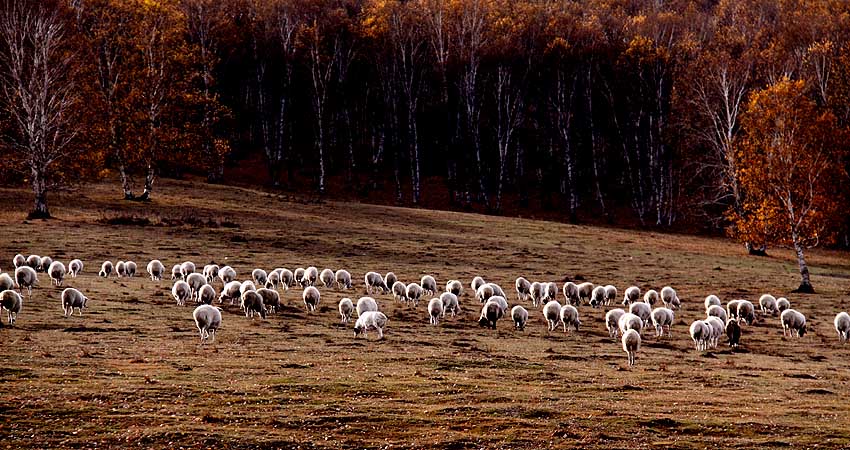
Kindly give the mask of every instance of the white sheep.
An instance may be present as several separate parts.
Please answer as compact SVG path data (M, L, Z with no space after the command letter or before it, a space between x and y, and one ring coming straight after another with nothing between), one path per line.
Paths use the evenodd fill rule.
M304 274L302 280L302 288L305 282L307 283L307 286L316 286L318 281L319 273L318 269L314 266L310 266L305 269Z
M49 267L47 271L50 278L53 284L57 286L61 286L63 282L66 271L64 264L59 261L54 261Z
M23 292L23 288L27 290L28 296L32 296L32 288L38 284L37 272L32 268L25 265L15 269L15 279L16 287Z
M725 333L726 323L722 321L719 317L711 316L704 320L711 329L709 344L712 348L716 349L718 345L720 337Z
M445 292L440 295L440 299L443 304L444 311L443 315L450 313L453 318L460 312L458 296L451 292Z
M262 269L257 268L252 271L252 279L255 285L262 286L266 284L268 277L266 271Z
M208 304L206 305L212 304L216 296L215 290L213 286L209 284L204 284L200 289L198 293L198 301L203 304Z
M40 271L42 263L42 258L37 255L31 255L27 257L26 261L26 265L31 268L37 271Z
M631 286L625 290L624 295L624 299L622 303L623 306L628 306L632 303L638 302L640 298L640 289L636 286Z
M479 318L479 326L491 328L495 330L497 321L503 317L505 311L499 303L492 301L488 301L483 305L480 317Z
M320 301L321 296L319 290L313 286L309 286L304 289L302 295L302 299L309 313L310 312L314 312L317 308Z
M118 278L120 278L126 275L125 261L117 261L115 265L115 271Z
M500 306L503 310L504 313L507 313L508 309L508 303L505 297L499 295L495 295L489 298L487 302L494 302L500 305Z
M5 290L0 293L0 311L7 310L8 322L11 327L15 324L17 316L22 309L23 300L20 294L12 290ZM29 266L20 266L19 268L25 267L29 268Z
M381 293L388 292L389 288L385 283L383 277L379 273L373 272L367 272L364 277L364 280L366 288L366 294L373 295L376 290L380 289Z
M616 339L620 333L619 322L620 318L627 313L623 309L619 308L615 308L610 310L606 313L605 318L606 327L609 333L609 337Z
M425 275L421 277L420 284L425 294L430 295L434 295L437 291L437 283L434 277L429 275Z
M295 282L296 283L303 287L304 286L303 282L304 278L305 270L304 268L296 268L294 272L293 278Z
M150 277L151 281L158 281L162 279L165 269L165 268L161 261L155 259L150 261L147 265L146 269Z
M180 264L176 264L172 266L171 275L171 279L172 281L177 280L182 280L183 278L182 272L181 269L182 268Z
M707 310L710 306L714 305L718 306L722 306L722 304L718 296L711 294L712 295L708 295L705 299L705 307Z
M366 332L374 330L378 332L379 340L384 339L384 329L386 326L388 320L385 314L378 311L369 311L358 317L354 327L355 338L361 333L367 338Z
M82 271L84 266L82 261L79 259L74 259L70 261L68 267L68 271L72 278L76 278Z
M182 280L177 280L174 284L172 288L172 294L176 301L178 306L182 306L185 305L186 300L191 298L191 289L188 283Z
M193 310L193 317L200 334L200 337L202 344L206 344L209 339L210 343L215 341L215 333L221 325L222 318L220 309L211 305L203 304Z
M623 314L618 321L618 327L621 334L623 334L630 329L635 331L640 332L644 326L643 320L638 316L629 312Z
M590 307L597 308L605 304L607 296L604 286L596 286L592 292L590 302Z
M554 331L560 321L560 314L561 306L559 302L555 301L550 301L544 305L542 312L544 317L548 324L548 331Z
M786 298L782 297L777 299L777 309L780 314L791 307L789 300Z
M41 258L41 263L37 271L45 273L48 271L50 266L53 262L52 258L48 257L50 256L46 256Z
M702 320L697 320L691 323L690 330L690 335L695 345L697 351L703 351L707 349L709 340L711 337L711 328L708 323Z
M659 295L657 291L650 289L644 294L643 298L643 302L651 306L653 306L657 303L659 299Z
M558 289L557 284L553 282L543 283L544 289L544 301L548 302L553 300L557 302L557 297Z
M649 325L651 321L651 306L647 303L637 302L633 303L629 306L629 312L640 317L643 322L643 326L645 327Z
M735 299L737 300L732 300L728 302L726 306L727 314L727 319L733 319L738 320L738 305L742 300Z
M533 306L536 307L543 303L546 294L545 285L541 283L537 282L533 282L530 286L529 294L531 298Z
M850 315L846 312L839 312L836 316L834 320L834 324L840 343L846 343L850 337Z
M575 304L580 306L583 302L587 301L589 302L592 292L595 287L593 283L588 282L584 282L577 286L579 298L579 301Z
M392 271L385 273L384 280L384 284L387 286L392 286L398 281L399 281L397 276Z
M440 319L444 314L444 307L443 303L440 298L432 298L429 302L428 306L428 310L430 318L430 323L433 325L438 325Z
M26 265L26 257L25 257L21 254L17 254L13 259L13 264L14 268L17 268L21 266Z
M74 288L66 288L61 295L61 299L63 311L63 316L67 318L71 316L75 308L78 310L79 316L82 316L82 310L86 308L89 299L78 290Z
M804 336L807 331L805 315L793 309L787 309L781 313L781 320L783 327L783 334L790 337L796 334L797 338Z
M279 269L275 269L268 273L266 282L264 287L271 289L277 289L281 284L281 273L282 269L278 268Z
M9 274L5 273L0 273L0 291L9 290L13 289L15 286L15 282Z
M669 338L671 335L670 329L674 320L674 311L665 307L658 307L653 310L651 314L651 319L656 331L656 337L664 337L665 327Z
M487 282L480 276L476 276L476 278L475 276L470 284L471 287L473 292L477 292L479 287Z
M407 297L406 292L407 288L405 284L400 281L396 281L392 286L391 290L395 300L400 301L407 302Z
M202 274L206 277L207 283L212 284L214 280L218 277L218 274L220 270L219 266L215 264L208 264L204 266Z
M184 280L189 274L196 272L196 267L194 263L190 261L186 261L181 264L180 272Z
M225 300L230 300L230 304L233 305L235 300L241 297L241 290L242 282L235 280L233 280L224 285L221 292L219 296L219 303L221 303Z
M415 283L410 283L412 284L407 285L405 295L408 300L413 303L414 307L416 307L420 298L421 298L424 293L423 288L419 284Z
M206 279L202 274L198 273L191 273L185 278L185 282L189 285L190 289L190 299L199 300L199 295L201 287L207 284Z
M604 287L605 291L605 305L611 305L616 299L618 295L618 292L615 286L611 285L607 285Z
M352 288L352 281L351 274L347 270L341 269L334 272L334 280L336 284L337 289L343 290L347 290Z
M497 294L496 293L493 287L490 283L485 283L479 287L479 288L476 292L476 298L479 302L483 304L493 296Z
M624 332L621 340L624 351L627 353L629 366L634 366L636 362L635 359L637 351L639 351L641 343L640 333L633 329L630 329Z
M376 300L371 297L365 296L358 299L356 306L356 310L358 317L362 316L364 312L373 311L379 311L380 309Z
M237 274L235 270L230 266L224 266L219 269L219 278L222 282L223 286L231 282L236 280Z
M335 272L331 269L325 268L320 272L319 276L319 280L321 281L325 288L330 288L335 286L336 282Z
M458 280L449 280L446 284L446 292L449 292L453 294L457 297L461 297L463 293L463 288L462 283Z
M240 294L240 298L245 292L250 291L256 291L256 287L254 283L250 280L245 280L247 281L242 282L239 290Z
M681 302L676 292L671 286L666 286L662 288L660 295L661 300L665 306L670 309L677 309L681 307Z
M515 305L511 310L511 317L515 325L515 329L522 331L524 329L529 317L529 313L525 308L520 305Z
M264 288L258 288L256 292L260 295L266 308L269 313L275 313L281 307L280 296L276 290L263 287Z
M740 300L737 306L737 316L739 320L744 320L747 325L752 325L755 321L755 309L754 305L750 302L746 300Z
M131 261L126 261L125 264L125 272L126 276L130 278L134 278L137 270L137 265L135 262Z
M253 320L255 313L259 314L262 319L266 319L267 315L267 310L263 302L262 296L255 290L244 291L241 297L241 308L244 309L246 318L250 318Z
M101 268L98 274L99 277L107 278L110 276L114 269L114 267L111 261L104 261L101 266Z
M568 332L567 331L568 327L574 327L575 331L578 332L581 322L578 311L574 306L570 305L562 305L559 313L560 321L563 326L564 333Z
M355 308L351 299L349 298L344 298L339 301L338 309L341 319L341 324L347 324L351 319L353 315Z
M778 314L778 311L776 302L776 298L769 294L763 294L759 299L759 306L762 314L769 314L774 316Z
M519 301L527 301L530 295L531 284L526 278L522 277L518 277L515 281L515 289L518 295Z
M717 317L725 323L729 319L726 311L722 306L716 305L711 305L707 308L706 313L707 317L713 317L711 316Z
M580 300L579 294L578 287L574 282L568 281L563 285L562 292L568 304L579 304Z
M289 270L285 268L281 268L280 273L281 285L284 291L288 290L290 286L293 286L295 282L294 278L294 274Z

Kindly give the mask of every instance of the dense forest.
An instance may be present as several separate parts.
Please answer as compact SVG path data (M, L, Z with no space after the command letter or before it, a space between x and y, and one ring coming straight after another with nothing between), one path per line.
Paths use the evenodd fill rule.
M517 214L531 211L565 220L663 227L685 225L705 230L725 229L756 250L771 242L803 247L831 241L847 245L847 219L840 214L848 183L845 133L850 119L850 3L842 0L73 0L60 1L6 0L0 24L3 179L33 187L36 214L49 215L47 192L83 180L114 175L120 179L126 199L150 199L158 176L204 175L212 182L261 183L283 189L369 199L379 195L385 202Z

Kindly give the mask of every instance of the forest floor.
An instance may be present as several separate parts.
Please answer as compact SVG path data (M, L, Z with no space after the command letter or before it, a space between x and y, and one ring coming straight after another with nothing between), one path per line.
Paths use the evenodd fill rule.
M118 186L106 183L51 197L53 221L25 221L30 195L24 190L0 189L0 268L8 271L15 253L47 255L66 263L74 257L85 261L84 274L65 283L84 291L91 301L81 317L62 318L59 289L43 274L14 326L0 328L0 448L499 448L522 449L561 448L850 447L850 347L839 344L831 322L837 311L849 309L850 260L845 252L817 250L808 253L816 295L791 294L799 279L790 250L772 249L769 257L747 257L740 245L721 239L559 224L550 222L349 203L304 202L254 190L163 180L151 203L122 202ZM524 332L515 331L508 317L494 331L477 327L480 307L468 291L475 274L502 285L515 305L514 279L521 274L532 281L584 280L615 285L621 291L633 284L645 289L674 285L683 301L670 338L658 339L647 329L635 368L628 368L622 346L607 336L603 310L580 307L581 331L548 333L540 311L527 304L532 319ZM193 306L177 307L170 294L171 280L152 282L143 271L149 259L160 258L168 267L185 260L234 266L242 280L255 268L296 267L347 268L357 281L355 291L323 290L319 312L305 313L298 288L283 293L284 309L266 320L246 318L235 305L223 304L223 322L215 343L201 347L192 316ZM416 308L394 302L390 295L375 296L389 319L385 340L353 338L352 325L341 326L336 306L340 298L364 296L362 276L367 271L393 271L406 283L431 273L441 285L456 277L468 288L461 300L463 314L430 327L424 301ZM784 338L778 318L766 317L743 330L742 346L733 352L723 343L716 351L696 352L687 332L691 320L704 317L703 298L712 292L725 301L743 297L756 303L762 293L785 296L808 317L810 334L801 339ZM136 260L141 273L134 279L97 278L101 261Z

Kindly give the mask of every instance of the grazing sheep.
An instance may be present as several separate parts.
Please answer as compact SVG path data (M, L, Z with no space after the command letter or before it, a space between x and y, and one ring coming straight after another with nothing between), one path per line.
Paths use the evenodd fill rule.
M111 261L104 261L101 266L101 268L98 274L99 278L100 277L108 278L110 276L114 269L113 265Z
M656 331L656 337L663 337L665 329L666 328L668 337L671 336L670 327L672 326L674 319L674 311L665 307L658 307L653 310L651 314L651 319Z
M67 288L62 292L61 297L63 312L63 316L67 318L71 316L75 308L78 310L79 316L82 316L82 310L87 307L88 298L78 290L73 288Z
M590 302L590 307L597 308L605 304L607 296L604 286L596 286L592 292Z
M281 282L280 271L283 269L275 269L268 273L266 282L264 287L271 289L276 289L280 286Z
M304 268L297 268L294 272L294 273L293 277L295 282L303 287L302 283L304 278L305 270Z
M731 300L726 304L727 316L728 318L738 320L738 305L743 300Z
M207 283L212 284L215 278L217 278L220 270L219 266L215 264L205 264L202 274L207 278Z
M651 321L651 308L650 304L641 302L632 303L629 307L629 312L640 317L643 322L643 326L645 327L649 325Z
M619 322L620 318L627 313L622 309L618 308L614 308L607 312L605 317L606 327L609 333L609 336L616 339L620 333Z
M501 305L496 302L489 301L483 305L480 317L479 318L479 326L489 327L495 330L497 321L502 318L505 312Z
M378 332L379 340L384 339L384 329L387 323L387 316L378 311L368 311L358 318L355 324L354 330L355 334L355 338L361 333L367 338L366 332L374 330Z
M543 315L548 324L548 331L554 331L560 321L560 314L561 306L559 302L555 301L549 301L543 308Z
M642 319L638 316L629 312L622 315L618 321L618 327L621 334L623 334L630 329L639 332L643 329L644 323Z
M728 342L730 347L738 347L739 345L741 334L741 329L739 323L735 320L730 319L726 323L725 331L727 336Z
M184 278L183 277L180 264L177 264L172 267L171 274L171 279L172 281L177 280L181 280Z
M0 292L0 311L7 310L8 322L10 326L14 326L16 319L22 308L23 299L20 294L12 290L7 290ZM29 269L29 266L22 266L18 268L28 267Z
M406 296L407 287L404 283L400 281L396 281L392 286L392 292L395 300L400 301L407 302L407 294Z
M781 313L781 320L783 327L783 334L790 337L796 334L797 338L804 336L807 331L805 315L793 309L787 309Z
M737 306L737 316L739 320L744 320L747 325L752 325L755 321L755 310L754 305L750 302L746 300L740 300Z
M504 313L507 313L508 309L508 303L506 299L502 296L498 295L495 295L489 298L488 301L494 302L498 304L502 307Z
M577 286L579 296L579 300L576 303L577 306L580 306L583 302L587 301L589 302L594 287L593 283L588 282L584 282Z
M529 294L532 300L533 307L536 307L544 302L544 298L546 294L546 286L538 282L533 282L530 286Z
M579 318L578 310L574 306L570 305L561 306L559 315L560 317L560 321L563 326L564 333L568 332L567 331L568 327L574 327L577 333L582 322Z
M53 262L52 258L46 256L41 258L41 263L37 271L45 273L49 272L48 271L50 266Z
M430 295L434 295L437 291L437 283L434 277L429 275L426 275L421 278L420 282L420 286L421 286L425 294Z
M518 295L519 301L527 301L530 296L531 283L523 277L518 277L515 281L515 289Z
M281 285L284 291L288 290L290 286L294 285L295 282L294 275L290 270L283 268L280 272Z
M547 283L543 283L544 289L544 301L548 302L553 300L557 301L557 297L558 289L557 284L552 282Z
M628 306L633 303L638 302L640 298L640 289L636 286L631 286L625 290L624 295L624 299L622 303L623 306Z
M494 283L486 283L493 291L495 295L503 297L503 298L507 299L507 296L503 290L498 284Z
M68 267L69 273L72 278L76 278L82 271L84 266L82 261L78 259L74 259L70 261Z
M479 276L475 276L477 277L474 277L470 285L472 289L473 292L477 292L480 286L484 285L486 283L484 279Z
M398 280L399 282L398 277L394 273L390 271L385 274L384 278L384 282L386 286L393 286Z
M267 283L268 276L265 270L257 268L252 271L252 278L255 284L256 285L263 286Z
M605 305L610 305L617 299L618 292L615 286L611 285L607 285L604 287L605 291Z
M460 311L459 305L458 296L451 292L445 292L440 295L440 299L443 304L444 311L444 315L450 312L452 317L455 317Z
M709 344L712 348L716 349L719 343L719 339L725 333L726 324L717 317L712 316L705 319L705 321L711 329Z
M356 310L358 317L362 316L364 312L373 311L379 311L379 307L375 299L371 297L365 296L360 298L357 302L356 306Z
M275 313L280 307L280 296L278 292L273 289L263 288L259 288L256 292L260 295L266 308L269 313Z
M15 282L9 274L5 273L0 273L0 291L9 290L13 289L15 286Z
M707 310L710 306L714 305L718 306L722 306L722 304L718 296L711 294L713 295L708 295L705 299L705 307Z
M190 298L195 300L199 300L199 295L201 287L207 284L206 279L202 274L198 273L191 273L185 278L185 282L189 285L190 289Z
M191 298L191 288L187 282L182 280L177 280L172 288L172 294L176 301L178 306L182 306L185 305L186 300Z
M476 292L476 298L479 302L483 304L493 296L497 294L496 293L492 285L488 283L485 283L479 287L479 288Z
M241 291L242 283L238 281L234 280L229 282L225 284L219 296L219 303L221 303L225 300L230 300L230 304L233 305L235 300L241 297Z
M834 325L838 335L840 343L846 343L850 337L850 315L846 312L841 312L836 315L834 321Z
M577 284L571 282L566 282L563 286L562 291L566 300L567 304L579 304L580 298Z
M336 284L336 280L335 273L333 270L326 268L321 271L319 275L319 280L321 281L325 288L331 288Z
M13 264L14 268L17 268L27 264L27 262L26 257L25 257L21 254L17 254L13 259Z
M224 266L219 269L219 277L223 284L225 285L231 282L236 280L237 274L235 270L230 266Z
M663 303L667 308L672 309L677 309L681 306L681 302L676 292L671 286L666 286L662 288L660 296Z
M432 298L429 302L428 306L428 310L430 318L430 323L433 325L438 325L439 320L444 314L444 307L443 303L440 298Z
M125 264L125 268L126 276L130 278L134 278L137 270L137 265L135 262L131 261L126 261Z
M184 280L190 273L195 273L196 269L196 267L194 263L190 261L186 261L181 264L180 272Z
M349 298L343 298L339 303L338 308L341 318L341 324L347 324L351 319L355 308L351 299Z
M210 343L215 341L215 333L221 325L222 318L220 309L206 304L202 304L193 310L193 317L200 334L200 337L202 344L206 344L209 339Z
M634 366L636 361L635 360L636 352L639 351L641 343L641 338L639 332L629 328L623 335L621 340L623 349L628 355L628 362L629 366Z
M446 291L451 293L458 297L462 296L463 290L462 283L458 280L449 280L446 284Z
M717 317L725 323L729 319L726 311L722 306L716 305L711 305L707 308L706 313L707 317L713 317L711 316Z
M159 260L155 259L149 262L146 268L152 281L156 281L161 280L165 269L164 265Z
M256 291L256 287L252 281L251 280L247 280L243 282L242 281L240 288L240 297L242 296L241 295L248 291Z
M318 282L319 272L317 268L313 266L305 268L304 274L302 280L302 288L306 280L307 286L316 286L317 282Z
M777 299L777 309L780 314L791 307L789 300L783 297Z
M263 320L267 318L267 310L263 302L262 296L255 290L244 291L241 297L241 308L244 309L246 318L250 318L253 320L255 313L259 314Z
M424 294L424 290L418 283L412 283L406 286L406 293L405 295L408 301L412 302L414 307L416 307L420 298Z
M315 312L320 301L320 293L318 289L312 286L307 286L304 290L302 294L302 298L308 312Z
M769 314L773 316L777 315L778 311L775 297L769 294L763 294L759 299L759 306L762 314Z
M126 275L126 269L125 262L123 261L118 261L115 265L115 271L118 278L120 278Z
M643 302L651 306L653 306L657 303L659 299L659 295L657 291L650 289L645 293L643 298Z
M37 271L40 271L42 262L41 263L41 259L42 258L37 255L31 255L27 257L26 261L26 265L31 268Z
M212 285L208 284L204 284L200 289L198 293L198 300L200 303L210 305L214 300L216 296L216 292Z
M37 272L32 268L28 266L22 266L15 269L15 282L18 289L22 291L25 287L29 296L31 297L33 287L38 284Z
M695 320L691 325L689 330L697 351L703 351L707 349L709 340L711 337L711 328L708 323L702 320Z
M515 305L511 310L511 317L514 323L517 330L523 331L528 320L529 314L525 308L520 305Z
M52 282L57 286L61 286L63 282L66 271L64 264L59 261L54 261L49 267L47 271L50 278Z
M352 279L350 274L347 270L341 269L336 271L334 275L334 279L336 283L337 289L346 290L352 288Z
M389 292L389 287L385 283L383 277L379 274L375 272L369 272L365 274L364 279L366 287L366 293L370 295L374 294L375 290L380 289L381 293Z

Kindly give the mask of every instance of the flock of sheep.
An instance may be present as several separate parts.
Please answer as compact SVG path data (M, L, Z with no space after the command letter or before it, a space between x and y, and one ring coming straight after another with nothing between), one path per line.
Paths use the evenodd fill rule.
M179 306L191 301L199 304L192 313L203 344L213 341L222 321L221 309L212 305L217 297L219 305L226 300L233 306L237 301L246 316L253 319L256 314L263 318L281 307L280 292L296 286L303 289L301 297L308 312L315 312L321 300L320 287L345 291L353 288L351 273L345 270L319 270L315 267L299 268L293 271L283 268L271 270L253 269L250 280L238 281L236 271L230 266L206 265L199 274L194 263L188 261L171 268L172 295ZM682 305L675 290L667 285L659 291L649 290L642 295L639 287L631 286L624 291L621 308L612 308L605 313L605 324L611 338L621 342L630 366L635 364L635 357L640 348L642 331L652 325L656 337L670 336L676 310ZM585 303L596 309L618 301L618 291L613 285L597 286L588 282L577 284L567 281L560 289L555 282L534 282L519 276L514 285L519 302L530 302L533 308L541 307L550 332L561 326L566 334L570 328L578 331L581 323L578 307ZM453 317L459 313L464 286L459 280L448 280L442 293L434 277L425 274L418 282L405 284L392 273L367 272L364 277L366 295L391 294L396 300L416 307L423 297L431 297L427 305L430 324L435 325L449 313ZM0 311L7 310L9 324L13 325L22 309L24 289L31 298L33 289L38 283L38 272L46 273L54 285L61 287L67 275L75 279L84 267L82 260L74 259L67 266L48 257L18 255L13 258L14 278L0 271ZM737 347L740 341L742 324L751 325L756 319L756 307L748 300L731 300L724 307L717 295L708 295L704 302L706 318L690 324L690 335L698 351L716 348L724 333L730 346ZM499 285L476 276L470 285L475 298L482 306L478 325L495 329L496 323L509 312L516 329L523 330L529 319L529 311L520 303L510 308L507 295ZM355 337L375 330L381 340L388 320L373 297L363 296L355 303L349 298L342 298L338 304L341 323L347 324L358 314L354 326ZM806 317L791 307L789 300L765 294L760 297L758 304L762 316L779 316L785 335L801 337L806 333ZM64 317L70 317L76 309L81 317L89 299L74 287L62 290L61 301ZM105 262L100 266L99 277L135 277L138 265L131 261ZM850 314L841 311L835 316L834 325L841 343L850 341ZM162 280L167 268L157 259L148 262L146 269L152 281ZM218 279L223 287L218 293L214 285ZM558 298L559 291L563 297L563 305Z

